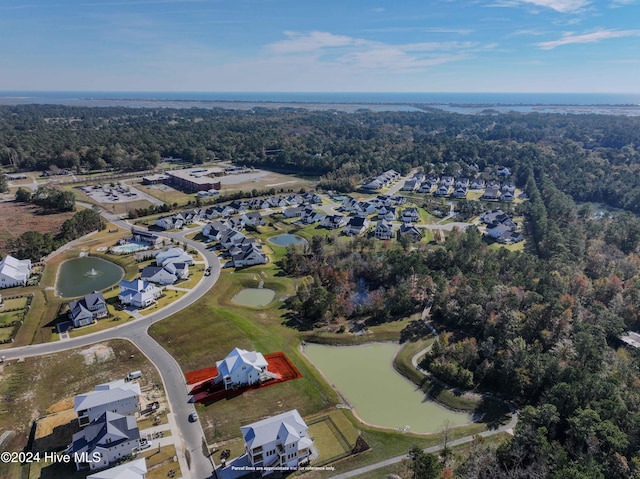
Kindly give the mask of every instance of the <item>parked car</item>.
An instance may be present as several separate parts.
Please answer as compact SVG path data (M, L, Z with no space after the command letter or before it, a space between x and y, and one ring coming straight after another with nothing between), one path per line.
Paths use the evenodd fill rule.
M189 415L189 421L192 422L196 422L198 420L198 416L197 412L194 412Z

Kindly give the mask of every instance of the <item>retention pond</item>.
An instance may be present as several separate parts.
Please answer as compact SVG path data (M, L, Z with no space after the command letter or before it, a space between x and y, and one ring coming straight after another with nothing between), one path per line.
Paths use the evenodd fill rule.
M119 282L124 277L124 271L120 266L100 258L90 257L83 257L68 260L62 263L59 270L56 285L56 289L60 296L67 298L82 296L95 291L101 291Z
M267 288L245 288L238 293L232 300L234 303L246 306L260 307L268 304L275 298L275 291Z
M285 247L291 245L296 245L307 244L306 239L296 235L286 233L288 234L283 234L272 237L268 241L278 246Z
M365 422L371 425L419 433L431 433L440 431L445 426L456 426L471 423L472 419L470 414L451 411L428 398L418 387L395 371L392 364L393 358L399 348L398 344L388 343L370 343L356 346L329 346L314 344L305 344L304 353L324 375L328 380L352 406L359 417Z

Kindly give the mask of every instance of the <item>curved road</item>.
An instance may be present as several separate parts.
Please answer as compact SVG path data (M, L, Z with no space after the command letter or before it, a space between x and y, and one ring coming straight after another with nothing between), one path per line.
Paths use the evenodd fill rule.
M163 382L167 397L182 437L177 452L180 456L189 457L189 471L182 471L185 478L203 479L215 477L213 461L209 456L202 427L199 421L192 423L188 420L189 414L195 411L194 405L188 402L188 392L182 370L172 356L148 334L148 328L154 323L166 318L192 304L209 291L219 278L221 265L216 254L206 248L204 244L184 238L186 235L200 228L194 228L178 233L159 232L158 235L186 244L200 253L211 270L210 276L204 276L202 280L185 295L171 304L143 318L103 331L76 338L56 342L33 345L2 350L1 354L8 360L49 354L90 345L99 342L115 339L125 339L131 341L156 366ZM118 218L103 212L105 218L123 228L130 229L132 225Z

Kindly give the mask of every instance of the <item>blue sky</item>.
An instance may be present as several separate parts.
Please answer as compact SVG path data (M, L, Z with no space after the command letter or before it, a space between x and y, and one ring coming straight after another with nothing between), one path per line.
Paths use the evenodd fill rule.
M246 91L481 92L603 92L640 93L640 0L477 0L473 1L379 0L0 0L0 90L172 91Z

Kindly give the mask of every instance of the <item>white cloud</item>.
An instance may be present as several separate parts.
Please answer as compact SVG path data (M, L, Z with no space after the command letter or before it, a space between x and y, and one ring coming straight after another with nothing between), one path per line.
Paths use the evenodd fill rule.
M577 13L582 12L591 4L590 0L497 0L486 6L491 7L518 7L524 4L535 5L535 6L549 8L561 13Z
M311 58L320 66L339 65L364 70L406 70L427 69L433 66L460 60L469 57L471 52L484 48L474 42L424 42L400 44L392 44L318 31L305 33L285 31L286 39L267 45L266 49L275 59L288 56Z
M527 3L533 4L537 6L547 7L559 12L564 13L570 13L577 12L582 10L590 4L590 1L586 0L523 0Z
M602 30L594 32L580 35L575 35L572 33L567 33L561 38L557 40L537 43L537 46L543 49L553 49L559 46L580 43L595 43L607 39L629 37L640 36L640 30Z
M286 31L284 33L287 39L276 42L266 46L271 52L279 54L285 54L306 52L317 51L326 48L332 48L350 46L354 45L359 41L353 38L342 35L336 35L326 32L314 31L307 34L296 32Z

